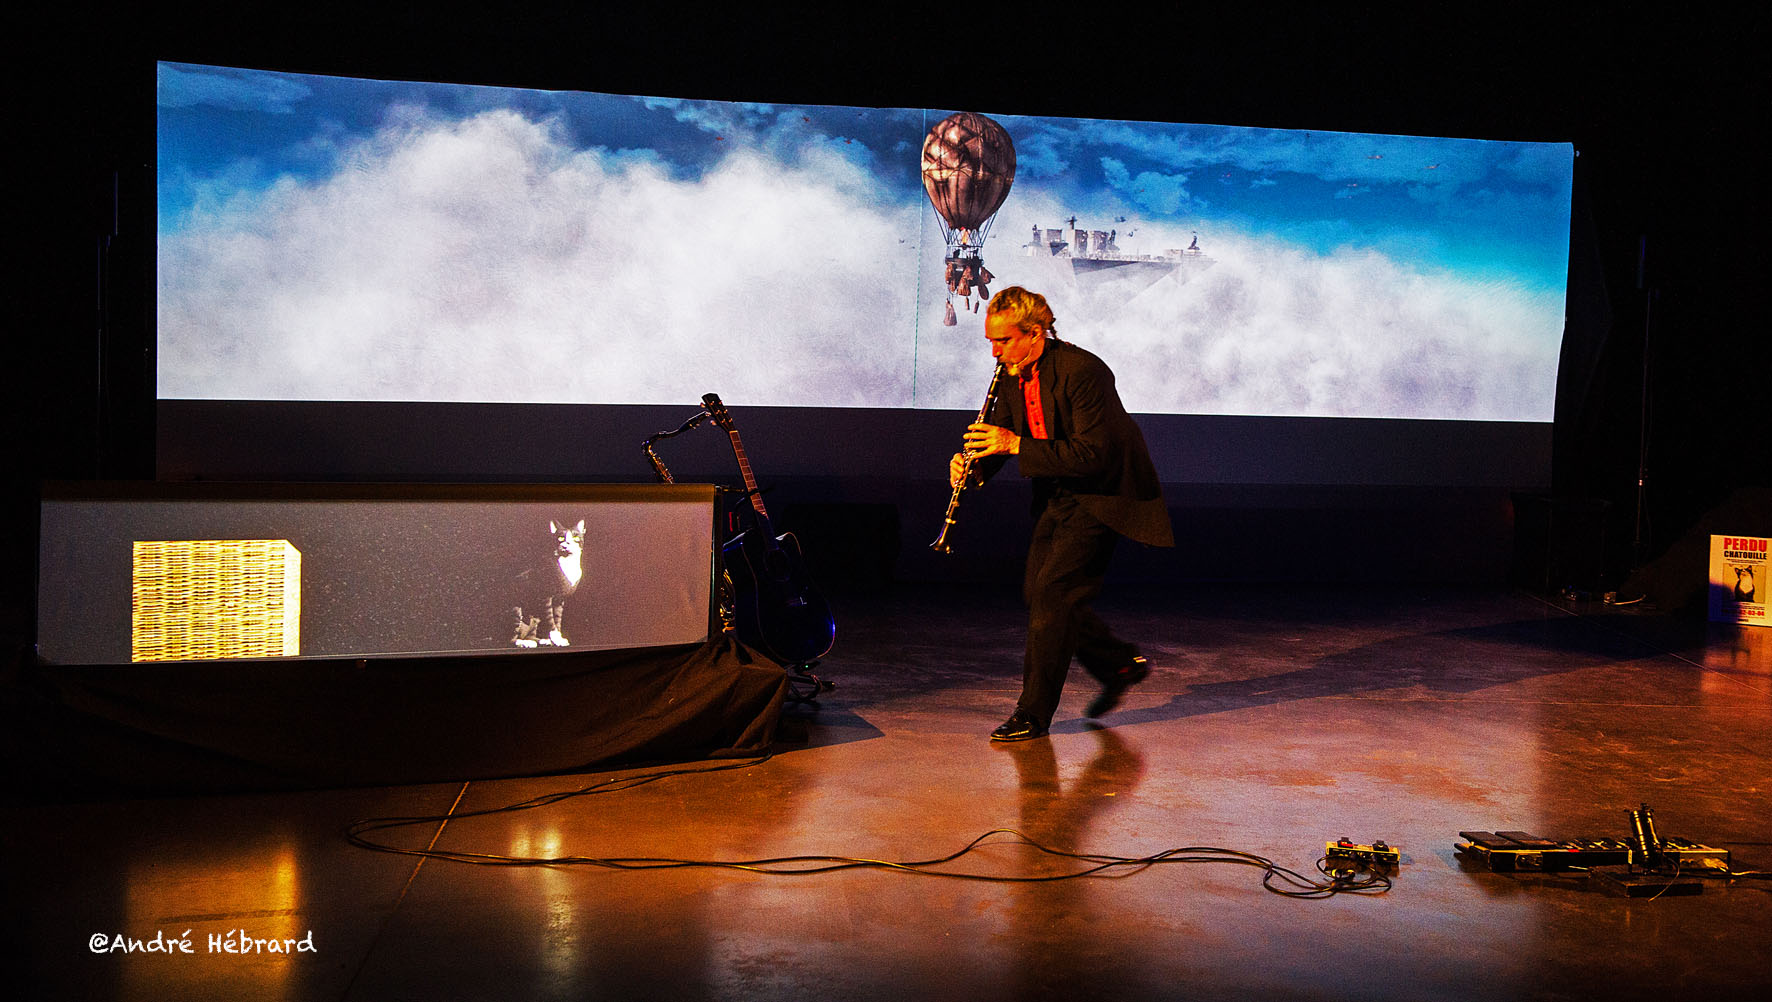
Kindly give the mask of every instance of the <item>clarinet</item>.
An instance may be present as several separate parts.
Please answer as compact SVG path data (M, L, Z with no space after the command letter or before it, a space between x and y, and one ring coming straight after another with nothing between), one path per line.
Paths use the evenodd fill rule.
M962 495L968 487L971 480L974 456L968 451L962 461L962 475L954 488L945 512L944 523L937 539L929 545L933 551L943 554L951 554L951 547L947 541L949 532L956 523L956 515ZM996 403L998 387L1005 368L1000 363L995 369L984 402L974 423L984 423Z

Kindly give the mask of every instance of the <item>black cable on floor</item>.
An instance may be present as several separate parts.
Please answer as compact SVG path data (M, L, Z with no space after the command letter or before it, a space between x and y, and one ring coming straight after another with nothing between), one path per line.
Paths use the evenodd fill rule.
M1014 829L998 828L986 832L952 853L927 859L899 861L816 854L740 860L686 859L659 857L521 856L428 848L413 850L366 837L373 832L532 809L583 796L622 791L675 776L728 771L761 765L773 756L712 767L688 768L607 779L575 790L548 793L511 805L442 815L370 818L351 823L343 834L352 845L368 850L478 865L507 866L590 866L621 870L713 868L782 876L820 874L856 869L879 869L955 879L1003 883L1047 883L1093 876L1126 877L1153 866L1183 863L1219 863L1257 867L1264 871L1262 887L1274 894L1298 898L1324 898L1343 893L1382 894L1392 887L1389 877L1379 872L1343 868L1353 865L1339 859L1332 870L1322 858L1316 865L1327 880L1315 880L1256 854L1210 846L1180 847L1141 857L1072 852L1050 847ZM1047 855L1088 865L1064 873L1040 875L1005 875L934 869L959 859L987 844L1023 845Z

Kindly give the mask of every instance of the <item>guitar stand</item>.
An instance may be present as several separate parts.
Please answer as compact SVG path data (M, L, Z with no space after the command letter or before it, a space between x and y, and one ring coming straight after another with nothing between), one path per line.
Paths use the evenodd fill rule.
M788 685L785 702L796 705L814 705L819 694L835 690L835 683L811 672L819 663L817 659L792 666L786 668Z

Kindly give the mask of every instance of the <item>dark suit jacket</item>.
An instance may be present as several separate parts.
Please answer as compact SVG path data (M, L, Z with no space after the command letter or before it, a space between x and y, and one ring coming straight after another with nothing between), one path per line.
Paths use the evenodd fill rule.
M1096 355L1069 343L1049 338L1037 363L1042 409L1049 438L1028 438L1026 407L1017 379L1002 385L988 423L1008 428L1022 436L1017 462L1020 474L1034 479L1036 515L1058 487L1073 493L1086 511L1123 536L1154 546L1173 546L1172 529L1156 472L1140 430L1125 410L1115 389L1113 372ZM1010 458L999 454L979 463L978 472L988 479Z

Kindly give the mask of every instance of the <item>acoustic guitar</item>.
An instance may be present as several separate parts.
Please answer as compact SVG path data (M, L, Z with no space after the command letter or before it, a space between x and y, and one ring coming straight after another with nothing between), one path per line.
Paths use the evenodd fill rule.
M711 419L728 434L744 480L746 495L755 514L755 524L731 538L722 547L727 572L734 586L735 626L741 640L784 665L802 665L826 655L834 643L835 625L830 609L807 575L800 545L792 532L775 535L735 423L716 393L705 394L702 402Z

